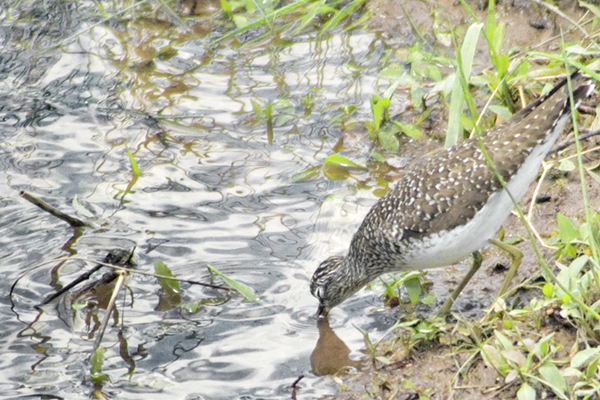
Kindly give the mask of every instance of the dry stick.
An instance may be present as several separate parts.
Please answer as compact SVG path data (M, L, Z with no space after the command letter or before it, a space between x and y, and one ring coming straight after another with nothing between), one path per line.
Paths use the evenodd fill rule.
M66 222L70 225L75 228L80 227L90 226L90 225L76 218L70 216L62 212L46 203L40 199L22 190L19 194L23 198L43 210L62 220Z
M297 385L304 377L304 375L300 375L294 382L291 386L292 392L291 396L292 400L297 400L297 392L296 394L297 389Z
M91 275L106 265L102 264L106 263L111 265L115 264L130 265L130 266L134 265L132 259L136 248L135 246L131 252L117 251L109 252L103 261L103 263L97 264L94 268L78 277L72 282L68 284L46 299L40 306L46 305L81 282L89 279ZM117 273L113 271L109 274L105 274L99 281L94 281L78 291L83 292L103 283L107 283L117 278Z
M147 272L137 270L125 267L115 265L103 262L97 262L97 263L107 267L112 268L119 271L129 272L134 274L138 274L150 276L163 279L173 280L186 283L203 286L215 289L226 290L228 291L231 290L230 288L217 285L209 284L197 281L184 279ZM74 259L86 261L90 261L91 260L81 257L67 257L66 260L72 260Z
M97 271L104 266L99 264L87 272L81 275L73 281L62 288L50 296L39 305L41 306L46 305L64 293L83 281L89 279L91 275Z
M94 344L94 348L93 353L97 350L101 342L107 325L110 317L114 308L117 296L120 291L124 285L125 279L125 273L121 272L119 274L117 282L114 289L109 303L106 309L107 310L99 332Z

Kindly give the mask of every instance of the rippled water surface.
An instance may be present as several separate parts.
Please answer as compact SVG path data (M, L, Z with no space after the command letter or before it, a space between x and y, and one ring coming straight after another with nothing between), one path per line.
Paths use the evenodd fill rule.
M368 97L388 84L377 79L382 48L376 35L356 31L318 40L307 36L267 50L221 48L209 51L206 38L194 31L173 35L177 28L158 18L144 22L123 17L90 27L102 19L93 3L58 3L50 2L17 3L1 11L0 100L0 261L3 269L0 338L2 351L0 393L1 397L46 396L69 399L87 398L93 390L88 362L97 327L82 314L67 322L57 306L36 307L44 298L93 266L93 262L58 260L66 255L101 261L110 249L135 249L139 271L153 272L155 261L162 261L180 278L209 282L208 264L254 290L260 302L243 302L240 295L231 295L225 302L200 306L197 311L160 306L162 290L154 276L132 274L117 302L118 314L109 325L102 343L106 350L103 370L111 379L102 390L113 398L290 398L290 386L300 375L298 398L309 398L337 392L337 385L329 378L311 373L310 357L319 336L314 315L317 304L308 291L309 277L320 260L344 250L354 229L374 199L370 190L355 191L356 177L343 181L330 180L321 173L309 180L294 179L295 175L321 164L344 135L339 124L333 122L341 106L357 105L357 113L368 114ZM365 311L380 303L371 292L348 301L332 315L332 326L358 357L363 346L361 334L352 324L376 336L391 325L384 315ZM23 190L38 196L56 208L92 223L75 235L71 227L19 197ZM224 296L218 291L182 283L182 304ZM266 122L252 108L273 103L274 127L271 145ZM354 146L353 160L360 162L369 154L368 143L346 141L345 146ZM130 149L144 175L134 180L126 147Z

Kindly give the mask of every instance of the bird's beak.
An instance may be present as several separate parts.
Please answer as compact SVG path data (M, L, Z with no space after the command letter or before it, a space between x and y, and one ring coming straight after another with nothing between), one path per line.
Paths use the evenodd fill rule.
M320 303L318 308L316 316L319 318L326 318L328 314L329 310L329 309L325 307L322 303Z

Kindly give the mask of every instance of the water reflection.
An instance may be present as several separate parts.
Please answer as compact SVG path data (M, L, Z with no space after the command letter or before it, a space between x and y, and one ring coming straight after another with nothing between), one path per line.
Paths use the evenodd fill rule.
M311 356L311 362L312 372L317 375L332 375L340 371L346 367L356 367L360 365L358 361L351 360L349 356L351 351L348 347L335 333L331 328L327 317L320 317L316 319L319 333L319 338L315 348Z

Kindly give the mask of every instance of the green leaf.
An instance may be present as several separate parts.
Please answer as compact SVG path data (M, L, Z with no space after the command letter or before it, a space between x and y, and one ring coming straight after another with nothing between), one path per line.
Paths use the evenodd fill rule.
M464 93L461 86L460 79L456 78L452 89L451 102L449 112L449 116L445 144L445 148L449 148L455 145L458 141L459 136L462 134L462 129L461 118L463 114L463 105L465 100Z
M492 46L497 54L500 54L505 33L505 23L501 22L494 33L492 42Z
M400 145L400 143L397 137L398 130L398 126L394 123L383 128L377 131L377 136L379 140L380 145L387 151L398 152Z
M576 169L576 165L575 164L572 160L568 159L566 159L562 161L559 166L559 170L566 172L572 171Z
M571 367L575 368L579 368L585 366L595 357L600 353L600 348L596 347L597 348L590 348L580 351L572 358L570 363Z
M459 136L462 132L461 120L463 104L465 100L464 90L468 90L468 88L462 88L461 79L457 76L452 94L449 118L445 144L445 148L453 147L458 142ZM468 29L460 52L462 71L466 85L469 83L474 58L480 33L483 26L483 23L474 23Z
M414 277L404 281L404 285L406 288L409 295L410 300L413 305L418 303L422 290L420 283L420 277Z
M194 313L197 312L198 308L206 306L213 306L217 305L222 304L226 301L226 299L216 298L210 298L206 299L200 299L195 301L191 303L181 304L181 308L185 310L190 313Z
M520 400L536 400L536 392L530 385L525 382L521 387L517 393L517 399Z
M142 176L142 172L141 172L137 163L132 153L127 145L125 145L132 168L135 177L140 177Z
M597 6L593 4L587 3L583 1L580 0L579 3L582 6L587 8L598 18L600 18L600 8Z
M430 293L424 293L421 298L421 303L422 303L429 306L433 306L435 305L437 300L435 296L436 295L434 295Z
M375 94L370 97L370 102L373 115L373 122L375 131L379 130L383 121L386 111L390 104L390 100L386 98L382 98Z
M220 0L222 10L228 18L231 18L233 9L229 1L225 0Z
M413 104L414 108L423 108L425 107L424 98L424 91L423 86L419 85L413 85L411 88L411 97Z
M159 277L159 282L164 291L169 292L181 293L182 291L179 285L179 281L172 279L163 278ZM155 273L162 276L167 277L175 278L168 266L161 261L155 261Z
M380 153L376 151L372 151L370 155L375 161L382 162L387 162L387 159Z
M468 28L461 50L461 54L463 73L466 80L468 82L470 77L475 53L477 48L477 44L479 37L483 24L481 23L474 23Z
M559 392L555 393L564 397L568 387L567 383L554 363L547 361L539 367L539 372L546 382L550 384L554 390Z
M508 371L509 367L507 362L501 354L499 350L492 346L488 344L484 344L481 349L483 358L485 363L489 366L495 369L504 376Z
M590 362L586 371L586 376L588 379L592 379L596 374L598 371L598 364L600 361L600 359L597 357Z
M328 156L324 162L324 165L331 166L341 166L351 168L363 169L367 169L367 168L356 163L341 155L335 153Z
M487 108L489 108L489 110L501 116L504 120L508 120L512 117L512 113L506 108L502 106L496 105L491 105Z
M562 213L557 213L557 222L560 236L562 243L567 244L578 237L578 231L573 225L571 221Z
M347 180L350 176L350 172L346 167L335 165L324 165L322 168L324 175L328 178L335 181Z
M386 365L390 365L392 363L388 358L381 356L377 356L379 357L375 357L375 359Z
M488 20L487 27L486 32L487 30L487 37L492 38L496 30L496 23L495 4L494 0L489 0L488 5Z
M239 293L244 297L246 301L254 302L259 301L259 298L252 293L247 287L237 282L223 274L210 265L208 265L209 270L213 273L219 276L224 280L225 284Z
M409 137L416 140L420 139L423 135L423 134L415 125L411 124L405 124L401 122L397 121L396 120L395 124L399 126L404 134Z
M321 166L316 166L318 167L313 167L307 170L294 175L293 174L292 180L297 182L300 181L304 181L312 179L317 177L321 171Z
M232 18L234 23L238 29L242 29L248 26L249 24L249 22L245 15L235 14Z
M253 111L257 120L263 120L265 117L265 112L263 108L258 102L253 99L251 99L251 103L252 105Z
M102 372L102 368L104 359L104 348L100 344L90 359L91 367L91 374L90 379L95 383L100 383L104 382L109 381L109 377Z
M514 348L511 341L499 331L494 329L494 333L496 337L497 342L498 340L499 347L505 350L513 350Z
M551 298L553 293L553 285L549 283L546 283L543 288L543 293L547 298Z
M498 55L495 59L495 64L497 71L498 76L500 77L504 77L508 71L509 63L510 59L508 54L500 54L502 55Z
M91 370L92 374L102 373L102 369L104 354L104 348L100 344L90 359L92 366Z

